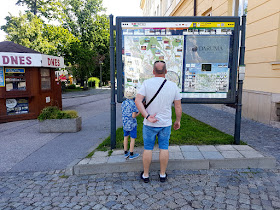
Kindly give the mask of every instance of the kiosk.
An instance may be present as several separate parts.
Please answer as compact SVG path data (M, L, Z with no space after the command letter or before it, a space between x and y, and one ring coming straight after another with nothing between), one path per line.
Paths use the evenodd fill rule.
M61 85L59 81L55 81L55 69L60 68L64 68L64 59L60 57L45 55L33 50L9 41L0 42L0 123L22 120L36 119L40 113L42 109L48 106L58 106L61 110L62 106Z

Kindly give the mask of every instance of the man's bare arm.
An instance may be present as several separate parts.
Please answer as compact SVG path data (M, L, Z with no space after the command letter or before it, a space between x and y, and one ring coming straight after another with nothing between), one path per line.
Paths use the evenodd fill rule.
M180 124L182 113L182 111L181 100L175 100L174 103L175 110L176 116L176 121L174 123L174 130L176 130L180 129Z
M146 110L142 102L144 98L144 96L140 94L137 94L136 96L135 103L138 109L138 110L142 115L144 117L150 122L154 123L158 121L155 117L156 115L157 114L150 115L147 119L147 117L149 114Z

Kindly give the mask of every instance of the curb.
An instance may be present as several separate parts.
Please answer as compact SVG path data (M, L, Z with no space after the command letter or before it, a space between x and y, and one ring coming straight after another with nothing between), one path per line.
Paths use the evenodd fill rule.
M246 150L240 150L240 148L244 148L244 146L239 147L237 146L222 145L214 146L210 145L198 146L187 146L170 146L169 154L169 161L167 170L198 170L221 169L242 169L249 168L272 169L276 167L276 158L265 156L248 146L245 146ZM66 170L72 175L85 175L109 173L120 172L136 172L141 171L143 167L142 158L139 158L131 160L126 160L123 156L123 150L114 150L112 155L108 157L108 152L96 152L92 158L79 159ZM159 158L158 157L159 152L156 148L153 152L153 160L150 167L151 172L160 170ZM238 152L240 152L239 155L243 154L243 156L225 157L232 152ZM197 153L185 150L197 150L202 154L202 158L197 156ZM141 154L141 148L134 148ZM235 151L230 150L226 151L223 149L232 149L235 148ZM206 158L210 153L213 156ZM221 150L213 152L216 148ZM191 158L189 154L195 154Z

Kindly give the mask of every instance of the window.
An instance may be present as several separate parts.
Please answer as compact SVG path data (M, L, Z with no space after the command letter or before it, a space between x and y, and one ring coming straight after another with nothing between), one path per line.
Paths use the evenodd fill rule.
M26 89L25 68L5 68L5 77L6 87L6 91L25 91Z
M50 69L46 68L42 68L40 69L41 79L41 90L50 90L51 88L51 80Z

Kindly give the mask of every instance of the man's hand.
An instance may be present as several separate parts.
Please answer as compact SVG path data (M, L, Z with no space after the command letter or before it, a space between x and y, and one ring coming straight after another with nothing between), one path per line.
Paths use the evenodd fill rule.
M150 115L147 120L152 123L155 123L159 120L155 118L156 114L152 114L154 115Z
M180 129L180 121L175 121L173 126L174 130L176 130Z

